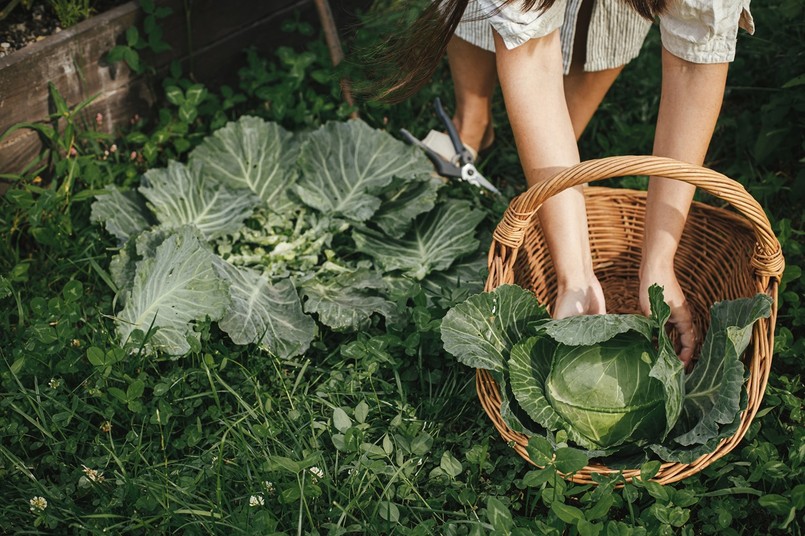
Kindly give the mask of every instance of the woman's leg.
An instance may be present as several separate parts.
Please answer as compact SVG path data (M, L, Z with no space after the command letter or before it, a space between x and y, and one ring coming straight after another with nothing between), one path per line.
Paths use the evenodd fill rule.
M584 72L590 23L592 15L593 0L584 0L581 5L577 17L570 69L564 80L564 90L568 108L576 139L580 138L583 132L608 91L622 70L624 66L597 71Z
M447 55L454 85L456 112L453 119L461 138L467 145L476 150L488 147L494 139L492 119L492 103L496 81L495 54L454 35L448 46ZM564 92L575 136L578 140L605 96L624 66L590 72L584 72L589 30L594 0L583 0L577 16L570 71L564 78Z
M565 77L565 94L576 139L579 139L595 113L609 89L622 70L623 66L606 70L590 72L583 72L583 64L572 63L570 71Z
M708 64L696 64L681 59L662 49L662 90L653 151L654 155L669 157L696 165L703 163L718 117L723 97L728 67L728 63ZM670 322L677 331L681 345L680 359L687 365L691 360L696 338L689 308L674 272L674 259L685 224L695 188L686 183L659 177L652 177L649 184L642 260L640 271L640 301L642 310L648 314L648 287L655 283L663 285L665 300L671 308Z
M447 55L454 87L456 108L453 120L462 141L471 148L477 151L488 147L494 139L492 119L492 100L497 81L495 59L495 54L472 44L458 37L454 36L448 45Z
M578 150L564 94L561 51L558 30L544 37L533 39L511 50L507 49L499 35L495 33L497 70L520 159L529 186L545 180L560 170L580 162ZM603 293L592 269L584 196L580 187L561 192L544 203L538 213L557 277L558 294L552 315L557 318L581 314L605 313Z
M497 80L494 52L488 51L458 37L454 36L448 46L447 55L454 87L456 110L453 120L461 138L467 145L476 150L488 147L494 140L492 117L492 102ZM575 136L578 140L608 91L625 66L586 73L583 68L586 58L587 40L593 1L585 0L580 8L577 21L570 71L564 78L564 92Z

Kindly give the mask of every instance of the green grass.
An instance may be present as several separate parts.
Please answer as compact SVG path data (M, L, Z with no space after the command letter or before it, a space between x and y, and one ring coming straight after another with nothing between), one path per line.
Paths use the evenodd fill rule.
M641 483L614 489L614 479L592 487L571 484L527 465L497 434L476 400L473 372L442 353L437 326L413 315L423 297L412 290L401 303L410 316L390 330L378 319L363 333L322 332L306 355L283 361L254 346L234 346L212 325L200 326L202 346L180 359L146 355L135 345L120 349L112 316L115 294L107 266L116 244L89 217L93 190L108 184L135 185L141 172L185 156L206 134L245 113L255 113L295 131L346 118L350 110L341 105L323 41L317 38L306 51L285 50L271 57L247 56L238 88L204 88L185 79L177 66L163 84L170 96L179 88L184 99L165 102L156 120L142 120L117 139L96 133L75 103L61 103L57 113L72 127L61 133L43 130L49 151L39 165L15 179L15 186L0 202L0 447L0 534L506 534L801 534L805 502L802 364L803 287L799 280L803 243L801 155L804 101L798 85L782 87L803 71L802 25L792 2L781 0L754 10L762 34L742 41L709 162L743 184L765 205L782 244L789 265L783 281L774 366L762 408L739 447L703 471L667 488ZM651 38L643 55L620 78L581 143L585 157L648 151L656 105L657 39ZM365 106L361 111L365 120L394 133L401 125L421 135L437 125L429 103L436 94L449 101L450 79L442 69L432 84L413 100L395 107ZM482 165L485 175L507 182L512 193L523 183L502 106L497 103L497 148ZM471 200L486 211L485 230L490 232L506 206L481 200L471 190L457 189L451 194ZM429 319L438 320L461 295L448 295L427 307ZM44 510L31 506L34 497L47 499ZM769 78L770 57L782 62Z

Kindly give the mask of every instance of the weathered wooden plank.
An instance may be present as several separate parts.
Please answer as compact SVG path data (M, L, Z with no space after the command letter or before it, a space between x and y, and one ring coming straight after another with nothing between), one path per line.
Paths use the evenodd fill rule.
M136 76L123 64L108 65L102 58L115 44L124 42L126 30L142 17L136 2L130 2L47 38L0 59L0 134L16 123L46 120L49 112L48 82L53 82L71 106L95 94L97 98L87 110L89 119L99 112L105 114L104 129L110 131L124 124L134 113L147 114L156 100L147 77ZM162 22L166 41L173 47L171 51L146 60L162 70L175 58L192 65L195 79L209 83L233 77L243 49L256 44L268 53L275 46L286 41L289 37L278 30L280 22L291 10L310 7L310 0L273 0L269 2L221 2L217 0L198 0L192 3L191 12L185 13L183 0L163 0L160 4L171 7L174 13ZM29 131L19 131L0 141L0 173L18 173L41 148L37 135Z
M97 94L93 110L106 112L111 116L117 116L113 107L119 100L120 88L126 88L126 104L145 111L153 101L153 94L128 92L135 78L128 68L122 65L108 65L102 59L131 25L136 23L139 13L136 3L130 2L24 48L0 60L0 131L4 132L10 126L20 122L32 122L45 120L51 111L47 82L52 82L71 106ZM40 148L37 136L29 131L20 131L0 142L0 170L6 173L19 171ZM113 125L110 120L106 125L110 129ZM130 97L137 97L133 103Z

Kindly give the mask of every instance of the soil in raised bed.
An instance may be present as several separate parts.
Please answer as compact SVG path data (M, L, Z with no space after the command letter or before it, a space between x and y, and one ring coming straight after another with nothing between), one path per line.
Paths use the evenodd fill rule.
M21 4L17 5L4 20L0 20L0 57L5 56L30 44L34 43L62 30L57 17L48 2L35 1L28 7ZM131 0L97 0L92 3L93 15L102 13L112 8L126 3ZM4 7L5 1L0 6Z

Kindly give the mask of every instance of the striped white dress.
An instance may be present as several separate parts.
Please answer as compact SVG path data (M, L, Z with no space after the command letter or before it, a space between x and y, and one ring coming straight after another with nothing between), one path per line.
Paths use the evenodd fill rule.
M626 64L638 55L652 23L643 18L630 8L621 0L594 0L590 23L585 58L584 71L598 71L621 66ZM495 47L490 23L478 0L470 0L461 22L456 29L456 35L472 44L489 51L494 51ZM575 35L576 24L582 0L566 0L564 8L564 23L559 22L561 26L561 39L565 73L569 72ZM561 10L561 5L554 6Z
M663 47L676 56L694 63L720 63L733 61L739 27L753 34L754 25L750 11L750 0L676 0L669 4L667 11L658 17ZM498 31L507 47L513 48L532 38L545 36L560 27L560 32L565 73L569 72L578 17L582 0L558 0L544 12L522 10L520 1L501 6L501 0L470 0L455 35L490 52L495 50L492 28ZM584 71L599 71L624 65L637 57L652 23L643 18L621 0L589 0L593 3L586 48Z

